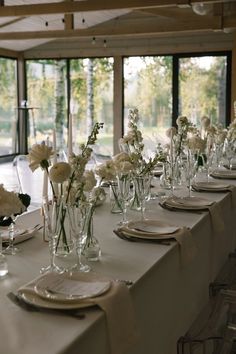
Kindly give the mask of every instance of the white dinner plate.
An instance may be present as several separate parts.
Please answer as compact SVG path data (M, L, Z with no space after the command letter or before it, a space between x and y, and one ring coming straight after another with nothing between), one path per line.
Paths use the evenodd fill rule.
M236 179L236 171L234 170L216 170L211 173L211 176L215 178L230 179Z
M34 306L47 309L57 309L66 310L83 308L90 307L95 305L95 303L91 302L82 301L78 302L56 302L43 298L39 296L34 292L25 291L21 291L18 295L20 297L27 303Z
M214 182L215 181L211 181L207 182L197 182L192 185L193 188L198 190L207 191L227 191L229 189L230 185L222 183Z
M214 204L214 202L203 198L193 197L185 197L181 198L177 197L171 197L167 199L166 198L165 204L168 206L180 209L193 210L200 210L205 209Z
M122 227L121 230L125 235L143 239L156 239L171 238L171 235L176 232L180 229L178 226L171 225L161 221L157 220L145 220L143 221L132 221L127 224L127 225Z
M101 277L94 273L81 273L64 273L63 274L49 273L39 279L34 288L34 290L38 296L39 296L50 301L63 302L69 302L67 303L83 301L87 299L90 299L103 294L109 290L111 286L111 281L107 279Z

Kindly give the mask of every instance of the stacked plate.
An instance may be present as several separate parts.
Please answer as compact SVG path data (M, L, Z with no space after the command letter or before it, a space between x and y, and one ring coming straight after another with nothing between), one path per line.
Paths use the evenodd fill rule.
M215 178L228 179L236 179L236 171L234 170L228 170L224 169L226 170L216 170L211 173L211 176Z
M96 303L96 297L104 294L110 290L112 282L109 279L101 277L94 273L81 273L66 273L60 274L52 273L48 273L41 277L34 283L25 286L18 290L18 295L26 302L42 308L61 309L74 309L94 306Z
M174 233L178 231L180 227L172 225L171 225L161 221L157 220L153 220L147 219L148 220L132 221L130 222L126 225L121 227L119 230L125 236L129 238L130 237L138 239L155 240L168 239L172 237Z
M192 188L196 191L217 192L225 192L229 190L230 186L229 184L214 182L215 181L210 181L208 182L197 182L193 184L192 183Z
M170 197L163 202L163 206L172 210L179 210L177 209L184 210L205 210L209 208L210 206L214 204L214 202L203 198L194 197L183 197L183 198L173 196L175 197Z

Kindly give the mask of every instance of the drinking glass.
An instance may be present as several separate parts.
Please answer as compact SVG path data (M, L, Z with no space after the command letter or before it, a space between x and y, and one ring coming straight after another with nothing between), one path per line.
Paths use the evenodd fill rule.
M188 151L186 160L183 167L184 167L185 174L188 187L188 196L191 197L191 188L193 179L195 176L197 171L198 165L198 160L196 157L192 152Z
M228 168L231 170L233 167L232 162L234 158L236 155L236 150L233 144L234 143L226 142L224 148L224 153L226 160L227 158L228 164Z
M47 235L49 240L49 246L50 264L41 268L40 273L52 272L63 273L64 269L60 267L55 264L55 259L56 247L58 236L56 232L57 222L57 215L58 211L57 204L58 203L54 202L51 208L47 198L43 198L43 208L44 220L46 228Z
M148 200L150 195L150 187L151 179L150 175L146 175L142 176L136 176L134 177L135 189L138 195L139 200L140 202L141 210L141 214L142 220L145 220L145 212L146 200Z
M73 272L89 272L92 268L86 263L85 258L82 253L85 243L85 237L83 233L83 226L85 215L83 217L83 210L81 210L78 206L74 205L72 206L68 206L69 212L68 212L70 223L72 235L72 239L73 238L75 243L76 259L76 264L71 267L70 271Z
M8 272L8 266L6 258L2 252L2 239L1 230L0 233L0 278L6 276Z
M125 174L121 173L117 175L117 180L120 198L122 209L122 219L121 224L126 224L127 222L127 208L129 204L131 198L131 194L130 187L131 181L130 174Z
M17 217L13 215L12 218L11 216L12 221L9 227L8 228L8 233L9 237L8 238L8 242L9 242L7 247L3 252L5 253L3 254L14 255L20 250L15 246L14 245L15 228L15 224Z

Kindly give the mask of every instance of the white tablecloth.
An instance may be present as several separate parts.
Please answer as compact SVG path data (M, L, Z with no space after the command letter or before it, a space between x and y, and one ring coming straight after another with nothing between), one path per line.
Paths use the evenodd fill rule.
M160 208L157 200L150 201L147 206L147 216L191 228L192 235L197 247L197 254L193 261L186 266L181 265L179 245L173 241L170 246L147 243L134 243L122 240L115 236L112 231L122 216L109 213L109 202L97 208L94 222L95 234L101 244L102 256L100 261L92 264L93 270L102 274L111 276L115 279L128 279L134 281L134 285L130 289L134 305L140 337L138 343L128 354L174 354L176 350L176 342L188 329L208 300L209 283L213 281L226 260L229 253L235 249L236 231L236 200L232 201L232 194L228 193L207 193L195 194L219 202L220 212L225 228L223 233L213 234L211 220L208 212L195 213L187 212L172 212ZM37 276L41 266L47 264L49 259L47 245L42 240L42 235L39 231L34 238L19 245L21 252L14 256L8 256L9 274L6 278L0 280L0 293L1 297L0 308L0 352L4 354L40 354L44 353L57 354L109 354L109 348L105 317L102 311L96 308L92 308L81 311L87 315L82 321L65 315L51 314L36 312L27 312L18 307L9 300L6 295ZM24 215L19 221L25 226L30 226L38 223L40 216L38 211ZM128 217L137 219L140 215L133 211Z

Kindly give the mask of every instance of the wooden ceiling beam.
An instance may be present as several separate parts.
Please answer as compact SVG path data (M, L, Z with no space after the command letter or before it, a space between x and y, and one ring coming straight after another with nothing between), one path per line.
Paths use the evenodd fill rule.
M228 2L231 0L145 0L145 2L142 0L120 0L115 2L104 0L97 0L96 2L91 0L83 0L71 2L65 1L54 3L48 3L24 5L0 6L0 17L23 16L33 16L49 14L66 14L79 12L98 11L111 10L132 9L130 10L139 9L144 9L161 7L178 6L189 6L192 4L201 2L202 3L217 3Z
M182 33L192 31L190 32L207 31L219 31L223 30L222 21L222 16L216 16L214 17L205 17L201 21L197 20L193 23L193 20L185 21L180 24L176 23L168 23L168 25L160 24L154 19L141 22L137 21L128 21L128 22L113 28L109 25L101 27L97 26L87 29L65 30L52 30L42 31L20 32L0 32L0 40L44 39L45 38L51 39L62 38L80 38L103 37L110 38L108 37L130 36L134 37L137 36L156 35L160 34L177 32ZM236 29L236 16L228 16L223 18L223 22L224 28L232 28Z

